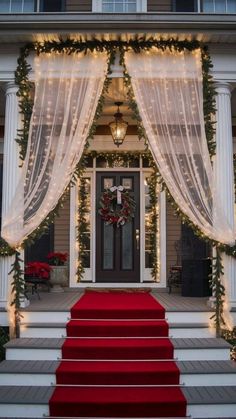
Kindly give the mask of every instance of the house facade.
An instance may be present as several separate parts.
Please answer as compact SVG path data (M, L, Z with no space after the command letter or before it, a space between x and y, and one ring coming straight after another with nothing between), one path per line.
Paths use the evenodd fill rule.
M84 175L86 228L83 232L83 274L78 282L78 260L81 249L78 237L79 217L81 202L81 181L71 188L60 212L49 232L32 246L27 248L22 256L26 262L38 260L45 261L49 251L68 252L69 288L100 287L145 287L164 289L168 288L168 278L171 267L182 265L182 294L188 296L210 296L207 280L210 268L211 247L195 237L190 228L183 225L158 183L155 192L155 204L151 203L150 181L153 171L153 165L150 161L145 142L138 138L137 125L132 110L128 108L127 91L123 78L123 71L118 54L112 66L111 79L94 137L88 147ZM20 49L28 42L52 40L62 38L87 39L126 40L145 35L163 39L196 40L203 42L208 46L213 66L211 70L216 90L216 150L217 154L216 175L216 186L219 191L224 211L230 224L234 225L234 181L233 158L236 134L236 0L189 1L153 0L99 1L75 0L53 1L10 0L0 3L0 152L1 174L1 210L3 215L7 214L20 174L18 145L15 141L21 118L18 105L17 87L14 76ZM134 201L136 208L132 221L117 229L103 223L99 214L100 201L105 189L120 185L127 190ZM8 324L7 310L10 300L11 279L8 274L13 260L12 256L0 257L0 304L2 324ZM224 279L230 308L236 308L236 262L231 256L222 255L225 272ZM117 111L117 102L121 102L120 109L128 126L124 141L118 148L114 142L109 125L114 119L114 115ZM34 81L33 57L29 55L29 63L33 66L29 78ZM155 214L155 241L150 225Z

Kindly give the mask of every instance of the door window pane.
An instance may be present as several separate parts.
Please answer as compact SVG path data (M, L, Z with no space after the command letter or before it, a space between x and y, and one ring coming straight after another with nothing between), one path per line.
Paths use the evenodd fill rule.
M125 270L132 270L133 268L133 222L131 221L132 222L128 222L121 227L122 241L122 269Z
M113 225L106 225L104 222L103 225L103 269L106 270L110 270L114 269L114 229Z

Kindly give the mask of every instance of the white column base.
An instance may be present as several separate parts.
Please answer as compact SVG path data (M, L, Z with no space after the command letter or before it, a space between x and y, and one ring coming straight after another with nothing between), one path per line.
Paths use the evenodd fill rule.
M234 308L236 307L236 259L232 257L225 254L222 254L222 260L224 268L224 272L223 281L226 291L228 298L229 309Z
M14 260L13 256L8 256L4 257L0 257L0 269L1 277L0 298L0 308L3 308L7 310L9 303L9 297L11 284L12 280L12 276L9 275L10 270L12 269L12 265Z

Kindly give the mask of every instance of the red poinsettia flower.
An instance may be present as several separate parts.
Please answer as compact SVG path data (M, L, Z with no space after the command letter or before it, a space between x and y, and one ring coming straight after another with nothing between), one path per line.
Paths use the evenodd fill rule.
M34 261L36 262L30 262L26 265L25 269L25 273L26 275L38 278L45 279L49 279L49 275L51 270L52 269L48 263L40 262Z
M52 252L47 255L47 259L49 260L49 264L55 266L60 266L64 265L67 260L68 256L68 253L56 252Z

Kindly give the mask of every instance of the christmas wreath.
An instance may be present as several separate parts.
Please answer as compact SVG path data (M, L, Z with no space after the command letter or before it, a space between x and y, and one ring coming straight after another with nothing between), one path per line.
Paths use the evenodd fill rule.
M134 216L136 204L134 200L130 195L128 191L121 186L115 186L103 192L100 199L100 205L98 211L104 221L107 225L110 224L116 225L118 227L130 221Z

